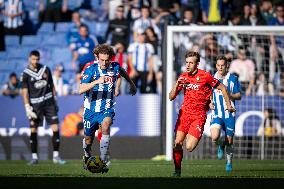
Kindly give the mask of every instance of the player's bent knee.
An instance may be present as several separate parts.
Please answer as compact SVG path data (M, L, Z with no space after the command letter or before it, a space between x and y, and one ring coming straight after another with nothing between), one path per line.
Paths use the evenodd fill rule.
M85 143L87 144L91 144L92 140L92 137L88 136L85 136Z
M194 145L188 144L190 145L186 145L186 147L187 151L192 152L196 147L196 145Z

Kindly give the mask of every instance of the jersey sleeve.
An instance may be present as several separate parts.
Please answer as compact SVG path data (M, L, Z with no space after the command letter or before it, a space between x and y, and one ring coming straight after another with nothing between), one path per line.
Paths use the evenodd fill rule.
M46 67L48 75L48 83L50 84L51 88L52 90L54 85L53 80L51 70L47 67Z
M90 83L92 79L95 75L95 73L93 73L93 71L92 66L88 67L84 70L84 71L82 75L81 82L82 83Z
M115 73L117 78L120 78L120 66L118 62L115 62Z
M27 74L23 73L22 74L20 79L21 85L21 87L24 88L28 88L27 80L28 82Z
M219 83L218 79L214 78L211 74L207 72L206 75L207 73L206 77L207 79L207 83L213 88L217 86L220 82Z
M232 93L234 94L242 92L241 91L241 85L237 77L234 77L234 85Z

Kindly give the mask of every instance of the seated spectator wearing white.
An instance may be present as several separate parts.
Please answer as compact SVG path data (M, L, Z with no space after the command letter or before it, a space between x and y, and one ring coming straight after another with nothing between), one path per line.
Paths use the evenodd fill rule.
M1 0L0 1L1 2L2 1L3 3L3 8L2 12L4 16L4 24L5 34L10 35L17 35L22 36L23 34L23 17L24 13L23 6L23 1L21 0L4 0L6 1Z
M140 93L156 93L156 88L153 88L153 82L155 82L154 77L154 66L153 57L154 49L152 45L148 43L145 43L145 34L141 29L137 34L137 42L131 43L128 48L128 59L129 65L131 70L129 75L136 85L137 87L139 82Z
M150 16L150 11L149 7L145 6L141 7L141 17L134 22L133 27L134 41L136 38L138 30L142 30L144 32L147 28L151 26L154 30L156 34L157 35L159 40L161 40L161 32L160 30L153 19Z
M114 45L118 43L122 43L124 47L128 47L129 43L129 37L130 32L129 28L130 24L128 20L124 17L124 6L121 5L116 8L115 18L109 22L109 24L105 39L109 40L107 42L113 46Z
M261 74L260 72L256 81L256 90L255 95L259 96L266 95L274 95L274 87L272 83L268 83L265 79L265 76L263 72L261 72Z
M67 1L69 0L40 0L40 14L41 14L43 18L42 20L45 22L58 22L62 21L63 13L66 13L67 11Z
M15 98L17 96L21 94L21 85L17 77L16 73L12 72L14 73L11 73L9 77L9 81L3 86L2 91L2 95L6 96L10 96L11 98Z
M89 35L89 31L87 25L82 24L79 28L79 30L80 38L75 42L73 44L74 49L72 49L73 56L72 61L72 67L75 71L76 69L76 61L78 65L77 72L77 73L81 73L82 70L87 63L95 59L94 55L93 54L93 50L98 43L94 38Z
M55 89L57 97L58 96L64 96L68 95L69 88L68 83L67 81L63 79L62 74L62 73L64 69L62 65L56 65L53 71L52 76Z
M79 28L82 23L83 25L83 23L81 19L80 13L78 12L73 12L72 17L72 24L68 30L66 37L67 39L67 44L69 45L77 41L80 37L79 32ZM72 48L71 46L70 48Z
M264 136L269 137L281 136L282 134L282 129L281 122L275 111L271 108L268 108L264 110L264 118L260 126L259 127L257 134L258 136L262 136L264 133Z
M241 84L242 88L242 93L245 93L247 96L252 94L253 90L254 83L255 77L255 66L252 60L248 59L246 56L246 52L244 48L242 47L240 47L238 52L237 59L233 60L230 66L229 71L231 73L235 73L239 76L239 80Z

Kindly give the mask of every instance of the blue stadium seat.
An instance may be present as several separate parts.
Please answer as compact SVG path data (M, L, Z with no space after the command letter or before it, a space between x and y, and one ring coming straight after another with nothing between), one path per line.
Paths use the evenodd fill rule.
M66 48L55 48L53 49L52 58L54 63L57 64L62 63L65 69L71 69L72 54L70 50L69 50L67 46Z
M13 68L13 71L18 72L22 72L27 65L28 63L28 59L18 58L12 58L8 60L8 63L11 68Z
M60 24L60 22L56 24L56 32L66 32L65 34L65 36L68 30L72 24L71 22L61 22Z
M22 46L18 48L15 48L8 50L8 56L9 60L11 58L18 58L27 59L29 55L30 51L35 50L31 47L26 47Z
M29 46L31 45L35 46L39 46L40 43L42 43L42 39L41 35L34 35L36 36L30 35L32 36L23 36L22 41L22 45L26 46L25 45Z
M8 46L13 47L18 47L20 45L19 42L19 38L20 40L19 36L13 35L6 35L5 38L5 42L7 47L10 47Z
M79 8L83 1L84 0L68 0L67 6L68 8L68 10L73 10L77 8Z
M50 46L54 46L61 47L67 46L67 43L65 37L66 37L64 33L55 33L51 35L45 35L42 42L42 45Z
M7 52L3 51L0 51L0 61L2 61L6 59L7 57Z
M38 33L49 33L49 34L54 32L54 23L52 23L44 22L40 27L38 31Z

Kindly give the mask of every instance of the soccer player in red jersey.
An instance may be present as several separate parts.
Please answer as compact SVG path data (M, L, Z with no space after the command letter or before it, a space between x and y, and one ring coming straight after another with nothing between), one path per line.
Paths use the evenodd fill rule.
M177 177L181 177L181 164L183 156L183 143L186 137L186 149L191 153L196 147L201 138L204 129L204 125L206 121L206 114L209 109L210 97L212 93L212 89L216 88L222 91L227 107L227 111L234 112L235 110L231 105L226 87L216 79L209 73L203 70L197 68L200 60L200 56L198 52L190 51L186 53L185 58L186 72L180 75L175 84L173 88L169 94L169 99L173 101L182 89L184 92L184 100L181 108L179 112L175 127L175 138L173 150L173 157L174 161L175 169L173 176Z

